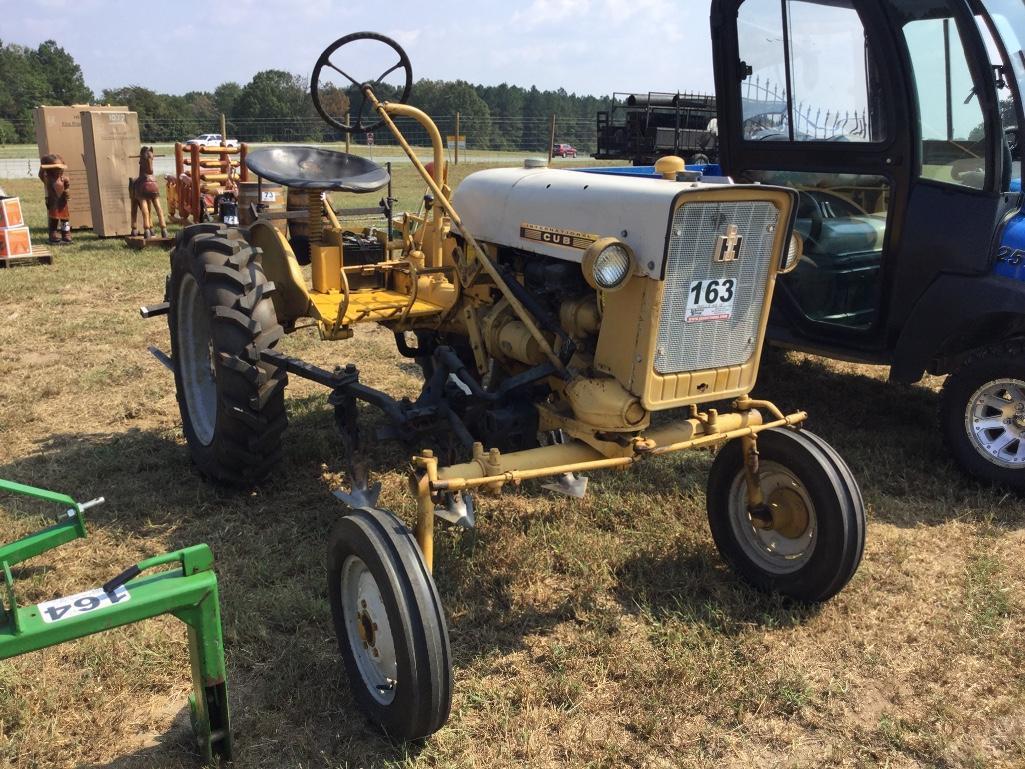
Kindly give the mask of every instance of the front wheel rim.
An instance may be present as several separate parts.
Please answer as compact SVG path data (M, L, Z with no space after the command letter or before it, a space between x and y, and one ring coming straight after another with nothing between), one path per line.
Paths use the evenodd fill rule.
M762 493L776 520L773 528L756 527L748 510L746 471L740 470L730 488L728 516L734 536L745 556L753 563L766 572L778 575L792 574L805 566L811 558L817 541L817 517L815 508L807 489L798 476L785 466L772 461L762 461L760 465L759 476Z
M978 453L992 463L1004 468L1015 469L1025 469L1025 381L1013 378L1004 378L988 382L974 392L966 407L964 426L971 443Z
M376 580L363 560L351 554L343 563L340 575L341 606L348 643L365 688L378 703L385 706L390 705L394 699L398 678L395 644L382 595Z
M217 391L211 330L210 313L197 282L191 274L186 274L181 281L178 299L178 365L190 423L196 437L202 445L210 445L214 436L217 412Z

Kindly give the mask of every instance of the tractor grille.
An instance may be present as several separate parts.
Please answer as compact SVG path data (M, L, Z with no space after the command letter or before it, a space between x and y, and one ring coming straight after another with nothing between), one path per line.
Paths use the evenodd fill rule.
M774 256L772 250L779 213L775 205L766 201L747 202L697 202L683 205L674 212L667 256L663 302L659 323L654 369L660 374L671 374L744 364L756 349L770 263ZM728 311L719 312L706 304L705 319L695 321L695 283L702 280L702 303L709 298L708 281L719 281L717 290L720 296L729 291L722 288L727 280L733 280L734 299ZM714 257L721 236L729 232L732 224L742 239L737 260L717 263Z

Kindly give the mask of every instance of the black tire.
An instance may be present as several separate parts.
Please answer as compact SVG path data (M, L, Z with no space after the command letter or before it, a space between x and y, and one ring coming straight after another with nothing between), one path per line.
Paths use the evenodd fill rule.
M423 739L438 730L448 719L451 707L452 673L448 631L438 591L410 531L398 518L384 510L358 509L341 518L332 533L328 556L328 593L339 646L354 697L369 720L395 739L402 741ZM369 572L380 599L389 632L386 639L378 639L380 606L374 613L374 595L369 591L369 608L362 598L354 611L357 600L343 585L343 575ZM364 629L363 660L367 674L362 673L354 645L359 623ZM394 668L379 662L386 656L387 638L391 638ZM382 666L397 671L388 690L381 689L382 683L392 677L382 672ZM354 620L352 627L345 624L350 614ZM366 653L374 651L374 660Z
M813 603L825 601L839 592L855 574L863 555L866 525L864 503L858 485L844 460L825 441L807 430L775 429L759 432L758 443L763 489L777 495L777 500L800 499L799 509L805 511L804 529L796 516L790 522L794 536L788 537L785 532L775 537L781 549L771 554L766 547L776 531L760 534L747 515L744 458L739 439L731 441L717 454L708 478L707 509L712 536L720 553L740 576L760 591L780 593L799 601ZM770 494L766 499L774 511L781 509ZM789 547L794 549L789 558L778 554Z
M260 351L274 346L283 335L270 296L273 290L258 261L258 253L245 242L239 231L211 223L191 226L180 232L171 259L171 272L168 285L169 323L177 399L191 456L198 470L209 479L239 487L249 487L264 479L280 460L282 434L287 424L284 397L287 373L260 360ZM212 372L212 384L202 377L204 364L202 346L204 336L208 347L206 362Z
M989 483L1000 485L1020 492L1025 491L1025 379L1025 340L1014 340L979 350L969 355L945 381L939 404L939 420L944 443L958 466L967 474ZM979 397L984 390L994 388L999 392L1002 379L1008 385L1005 396L1008 401L998 427L988 430L980 427L980 421L997 417L997 409L984 404ZM1002 450L993 451L1009 438Z

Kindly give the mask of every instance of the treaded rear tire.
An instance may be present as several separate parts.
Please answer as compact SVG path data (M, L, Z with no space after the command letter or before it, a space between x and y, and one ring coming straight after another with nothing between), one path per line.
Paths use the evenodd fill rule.
M239 230L212 223L190 226L179 234L171 259L171 272L168 285L169 324L177 399L191 456L200 473L215 481L238 487L251 487L265 478L280 461L282 434L287 424L284 397L287 373L260 360L260 351L274 347L283 335L270 296L275 286L266 279L258 259L259 252L250 247ZM203 366L201 361L183 366L183 356L189 354L190 344L203 345L183 338L183 332L195 325L207 325L214 391L209 388L208 410L197 406L196 386L186 387L182 370ZM183 302L195 304L196 317L192 322L183 317ZM192 360L196 361L194 346Z

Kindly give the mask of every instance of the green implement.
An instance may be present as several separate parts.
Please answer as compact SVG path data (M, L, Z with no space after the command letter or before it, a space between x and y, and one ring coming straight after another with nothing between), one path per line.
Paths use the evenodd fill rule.
M83 510L103 502L103 498L80 504L69 496L0 479L0 492L10 492L67 506L56 525L0 547L0 560L7 601L0 600L0 656L1 660L169 613L187 624L194 690L189 699L198 748L206 761L231 758L232 749L218 586L211 552L207 544L197 545L139 562L99 588L35 605L18 607L11 567L75 539L86 537ZM172 569L142 577L143 572L163 565Z

